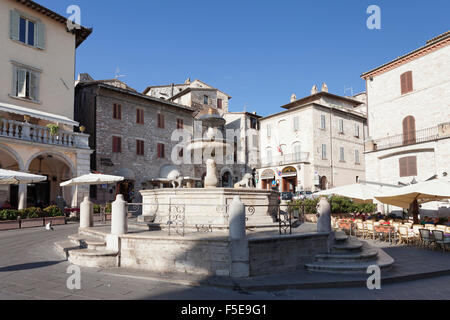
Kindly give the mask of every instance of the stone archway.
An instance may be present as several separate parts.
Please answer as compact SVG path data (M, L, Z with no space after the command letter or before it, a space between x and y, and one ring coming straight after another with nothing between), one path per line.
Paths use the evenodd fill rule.
M5 145L0 145L0 169L10 170L17 171L23 171L23 162L21 158L17 152L9 147ZM0 207L5 204L9 204L13 208L19 208L19 185L0 185Z
M26 162L26 169L31 173L47 176L47 181L32 184L27 186L26 190L21 190L21 198L25 192L26 196L25 206L39 206L44 207L49 205L56 204L61 207L65 205L70 207L75 187L61 187L59 184L74 177L75 168L71 160L62 154L54 152L40 152L34 155Z

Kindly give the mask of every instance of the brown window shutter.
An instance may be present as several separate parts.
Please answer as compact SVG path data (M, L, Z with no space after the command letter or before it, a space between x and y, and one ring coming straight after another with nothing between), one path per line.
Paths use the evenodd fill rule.
M122 152L121 145L121 137L119 137L117 138L118 142L118 152L121 153Z
M138 108L136 111L136 123L140 123L140 111Z
M408 170L408 176L417 176L417 158L416 156L412 156L407 158L408 166L407 164Z
M407 175L407 160L406 158L403 158L399 159L400 176L401 177L406 177Z
M161 115L161 124L162 124L161 128L164 129L165 128L164 115Z
M406 74L402 74L401 77L401 94L405 94L407 91L406 85L407 87L406 79Z
M113 104L113 119L116 119L116 104Z
M407 86L408 92L412 92L413 90L413 86L412 71L408 71L407 74Z

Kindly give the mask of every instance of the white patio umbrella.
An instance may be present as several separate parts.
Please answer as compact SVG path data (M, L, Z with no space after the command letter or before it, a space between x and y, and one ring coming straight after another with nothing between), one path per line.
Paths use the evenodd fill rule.
M67 181L60 184L61 187L67 186L90 185L95 185L113 183L119 182L124 180L125 178L124 177L111 175L99 174L90 173L90 174L85 175L77 177Z
M24 184L43 181L47 180L46 176L39 175L16 171L1 169L0 170L0 184Z
M381 196L385 194L386 190L392 191L395 188L384 187L378 187L370 185L357 183L358 184L347 185L326 190L316 193L316 195L337 195L349 198L358 203L372 203L376 196Z
M437 179L433 180L422 182L397 189L388 192L384 195L380 195L376 196L376 199L383 203L407 209L409 209L412 203L417 200L417 204L429 202L450 199L450 182L442 180Z

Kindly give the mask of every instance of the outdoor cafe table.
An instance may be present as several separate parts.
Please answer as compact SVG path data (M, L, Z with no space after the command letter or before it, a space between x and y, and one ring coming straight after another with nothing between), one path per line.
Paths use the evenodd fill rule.
M374 227L374 231L377 233L388 234L389 242L390 243L392 243L391 239L391 235L393 232L394 236L394 241L396 241L396 232L395 227L388 225L380 225Z

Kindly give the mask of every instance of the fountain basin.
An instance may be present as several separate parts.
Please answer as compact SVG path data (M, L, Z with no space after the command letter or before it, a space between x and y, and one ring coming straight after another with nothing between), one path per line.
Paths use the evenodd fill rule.
M143 221L150 221L160 224L163 228L170 221L184 219L184 225L187 227L194 227L197 225L209 225L215 228L228 228L228 208L235 196L239 196L241 200L246 207L247 227L256 227L273 226L276 220L278 200L278 192L267 190L244 188L240 189L226 188L181 188L179 189L166 189L144 190L140 191L143 198L143 215L140 220ZM179 216L175 217L178 212Z

